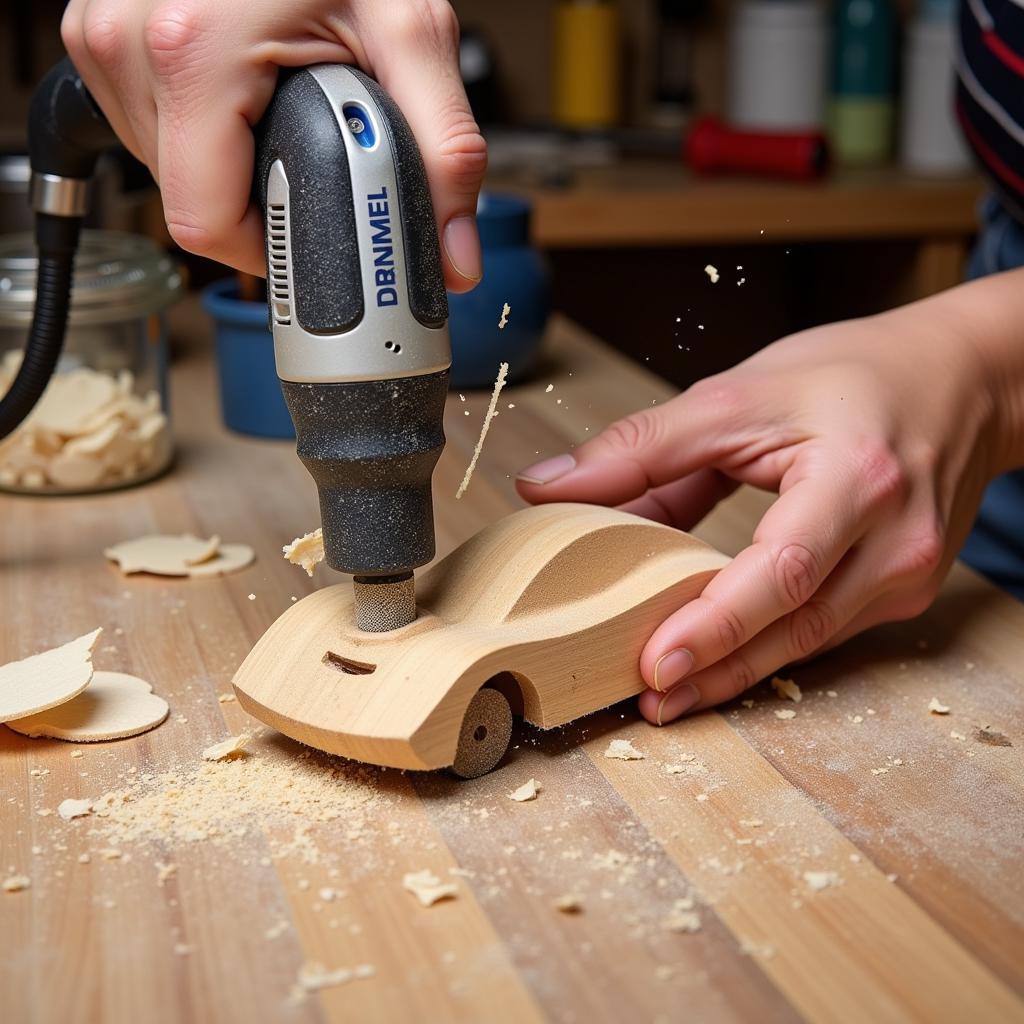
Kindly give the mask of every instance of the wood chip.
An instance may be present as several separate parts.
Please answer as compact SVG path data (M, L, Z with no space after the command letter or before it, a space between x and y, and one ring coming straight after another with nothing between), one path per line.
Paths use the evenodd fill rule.
M251 733L242 733L235 736L230 737L203 750L202 757L206 761L217 762L233 757L238 754L245 752L245 745L251 740Z
M136 736L161 724L170 713L167 702L152 692L153 686L143 679L125 673L96 671L85 689L73 699L47 711L6 723L10 728L24 735L35 737L42 736L74 742L99 742Z
M324 560L325 556L322 527L293 540L282 548L285 559L291 563L302 567L309 577L313 577L315 566Z
M92 809L92 799L81 799L67 798L60 803L57 809L58 815L64 820L70 820L88 815Z
M27 890L31 885L31 881L29 877L24 875L13 875L4 879L2 883L2 890L7 893L12 893Z
M645 754L634 747L629 739L615 739L610 742L608 747L604 753L604 758L626 760L640 760L645 758Z
M53 708L74 698L85 689L93 675L91 655L102 630L97 629L61 646L0 667L0 722L9 722Z
M932 697L928 705L929 712L938 715L946 715L950 713L951 707L940 702L936 697Z
M220 545L219 538L202 539L189 534L181 535L149 535L116 544L104 550L106 557L116 562L123 573L128 574L143 572L160 575L189 576L191 567L208 562L217 552Z
M839 877L835 872L823 871L805 871L802 876L805 881L812 890L819 891L835 886L839 884Z
M712 283L717 283L720 278L719 272L715 266L709 264L705 266L704 271L707 275Z
M582 912L583 908L583 904L581 898L572 894L567 894L557 897L553 902L554 908L560 912L566 914L577 914Z
M429 907L441 900L456 897L458 890L455 883L444 883L427 868L420 871L408 873L403 876L402 883L403 887L417 898L422 906Z
M539 783L532 778L512 792L508 794L509 799L518 802L525 802L535 800L541 789Z
M775 718L786 720L792 719L796 717L797 712L792 709L782 709L774 711Z
M798 684L793 680L775 676L770 680L770 684L775 690L780 699L788 699L798 704L802 699L802 693Z

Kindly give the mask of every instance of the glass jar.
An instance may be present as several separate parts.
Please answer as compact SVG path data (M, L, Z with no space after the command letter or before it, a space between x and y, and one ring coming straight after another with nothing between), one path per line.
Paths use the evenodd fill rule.
M63 352L53 378L34 410L18 429L0 442L0 490L24 493L87 493L131 485L155 477L169 465L173 452L168 395L168 351L164 312L182 291L181 273L173 260L149 240L129 234L84 230L76 259L71 309ZM21 234L0 237L0 394L6 391L19 367L32 316L37 262L32 236Z

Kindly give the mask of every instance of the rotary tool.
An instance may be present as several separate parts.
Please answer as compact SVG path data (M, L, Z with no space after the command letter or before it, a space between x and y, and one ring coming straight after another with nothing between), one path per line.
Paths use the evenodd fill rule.
M425 167L410 128L394 101L376 82L350 66L318 65L283 74L271 103L256 129L254 194L265 213L268 311L279 378L297 433L297 451L318 487L326 561L335 569L353 575L357 626L380 633L406 625L416 616L413 571L435 555L431 478L445 441L442 420L451 358L447 324L448 310L437 234ZM0 438L13 431L33 408L53 372L63 344L75 252L88 182L100 152L117 141L69 59L63 60L47 75L35 93L30 114L32 189L40 254L36 309L21 369L0 406Z
M297 432L297 452L318 486L326 561L335 569L353 575L357 625L377 633L404 626L416 617L413 572L434 555L431 477L444 443L442 419L451 359L447 324L448 310L436 227L424 165L408 123L390 96L373 80L347 65L316 65L296 72L283 80L257 130L256 196L265 210L268 308L278 375Z

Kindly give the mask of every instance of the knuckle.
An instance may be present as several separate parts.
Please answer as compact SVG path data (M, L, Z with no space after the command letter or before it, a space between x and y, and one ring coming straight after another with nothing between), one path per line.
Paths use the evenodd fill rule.
M109 67L118 63L125 53L127 38L125 28L117 16L102 6L94 4L87 8L81 22L81 37L87 52L100 66Z
M731 420L749 410L750 405L744 388L725 373L701 379L690 386L684 394L692 400L698 402L713 410L724 420Z
M797 542L787 543L778 553L773 564L774 583L779 596L788 603L788 607L793 608L799 607L811 597L819 585L822 575L820 559L808 546Z
M737 653L724 660L723 665L727 673L727 686L728 690L727 699L731 699L745 692L758 681L758 676L745 658Z
M444 140L439 147L438 155L445 175L454 186L464 191L475 191L484 175L487 165L487 145L475 121L463 110L451 120Z
M942 529L935 523L931 523L915 532L903 546L900 559L907 575L916 576L922 575L929 576L939 568L945 552L945 540Z
M718 635L722 651L729 652L737 650L747 639L747 631L738 615L727 607L711 601L709 611L709 617Z
M830 605L821 599L807 603L790 616L788 645L791 658L801 658L815 651L827 642L837 631L838 625L835 613Z
M901 500L906 496L909 484L907 472L900 460L888 445L874 440L863 438L853 443L850 453L858 477L873 507Z
M661 417L647 410L640 410L611 423L602 434L603 440L614 449L631 453L657 445L662 437Z
M171 4L157 7L147 18L144 25L144 41L151 65L160 75L172 75L190 63L196 45L202 37L202 28L199 5L191 0L176 0Z

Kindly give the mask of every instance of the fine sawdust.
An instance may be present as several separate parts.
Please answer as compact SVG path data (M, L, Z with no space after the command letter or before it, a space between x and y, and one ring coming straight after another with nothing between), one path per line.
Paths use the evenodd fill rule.
M322 527L293 540L290 544L284 545L282 549L285 559L291 563L302 567L309 577L313 577L315 566L324 560L325 556Z
M85 689L71 700L43 712L7 723L13 730L31 737L42 736L74 742L99 742L136 736L161 724L170 712L166 701L152 693L153 685L137 677L120 672L96 671Z
M331 855L348 842L357 842L374 820L378 820L386 801L379 791L377 771L308 751L276 750L255 739L247 757L211 762L194 762L159 772L140 772L126 787L106 793L93 800L92 832L112 844L153 843L164 845L199 843L226 845L266 832L274 858L294 856L308 863L320 863L322 853L309 832L320 824L339 823L345 826L343 834L332 839Z
M74 698L86 688L93 675L91 655L102 629L96 630L58 647L0 667L0 722L13 722L52 708Z

